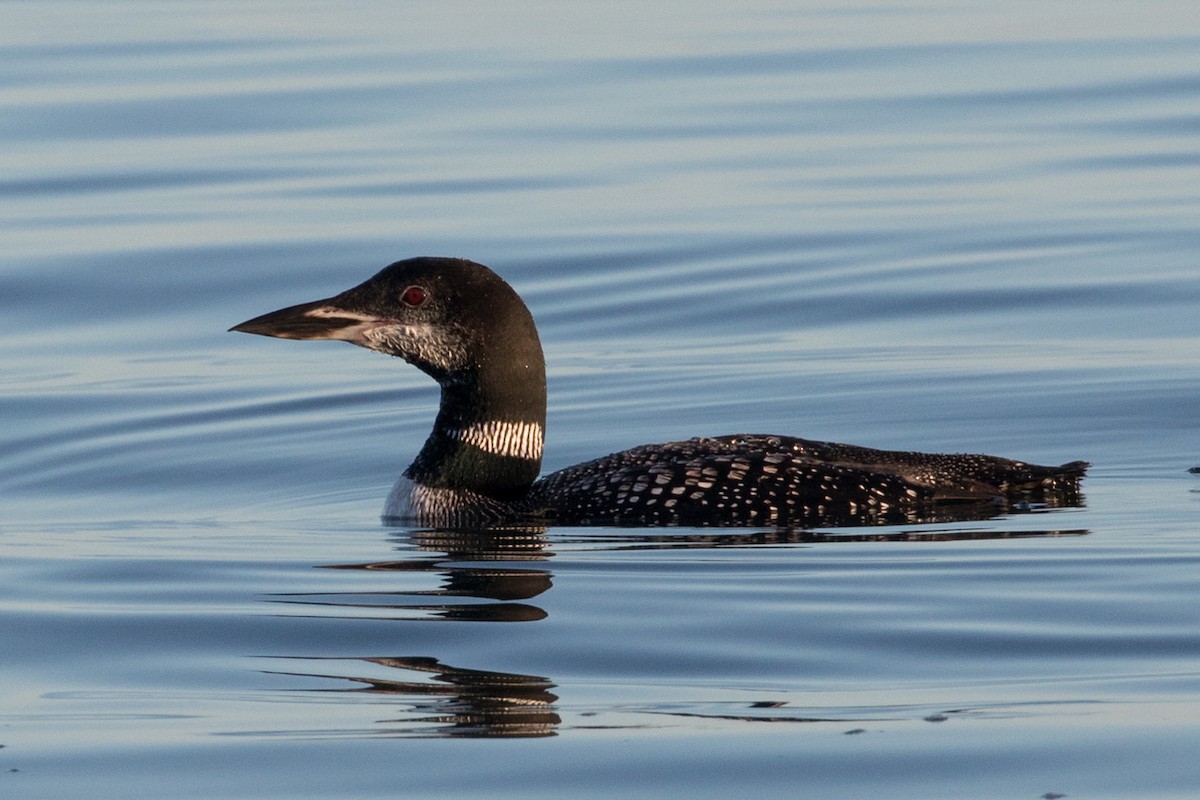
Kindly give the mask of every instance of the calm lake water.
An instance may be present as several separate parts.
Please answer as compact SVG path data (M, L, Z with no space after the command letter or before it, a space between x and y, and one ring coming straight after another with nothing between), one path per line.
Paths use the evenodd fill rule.
M29 798L754 797L1192 798L1200 791L1200 481L1186 470L1200 463L1200 6L1190 2L740 3L723 10L686 3L339 3L4 2L0 17L0 797ZM797 531L555 529L487 538L386 527L378 519L388 488L426 436L437 405L436 385L406 364L337 343L293 343L225 333L228 326L277 307L331 295L410 255L465 256L491 265L526 298L541 328L550 377L547 470L645 442L736 432L783 433L890 448L990 452L1042 463L1091 460L1085 506L958 524Z

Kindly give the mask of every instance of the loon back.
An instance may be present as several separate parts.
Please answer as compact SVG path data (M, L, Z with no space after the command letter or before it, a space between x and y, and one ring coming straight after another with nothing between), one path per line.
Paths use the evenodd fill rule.
M1082 461L1049 468L983 455L943 455L887 451L779 436L737 435L641 446L562 470L538 480L545 432L546 394L544 358L533 318L517 293L487 266L456 258L415 258L393 263L365 282L328 299L292 306L243 322L230 330L283 338L340 340L402 358L432 376L441 387L441 403L431 434L390 495L384 516L419 525L450 527L537 520L562 524L827 525L992 517L1015 501L1077 506L1079 482L1088 465Z
M535 483L524 505L531 509L545 508L561 524L706 525L836 526L917 522L956 521L991 518L1013 502L1065 506L1080 504L1079 482L1088 465L1083 461L1048 468L986 455L888 451L783 436L742 434L640 446L552 473Z

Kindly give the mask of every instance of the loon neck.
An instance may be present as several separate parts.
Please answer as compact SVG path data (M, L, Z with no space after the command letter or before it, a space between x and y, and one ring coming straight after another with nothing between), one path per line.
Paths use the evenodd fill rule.
M441 404L432 432L414 461L404 473L407 478L427 487L474 493L507 503L525 496L540 471L545 430L546 398L544 365L538 345L535 358L490 362L472 375L452 375L441 382Z

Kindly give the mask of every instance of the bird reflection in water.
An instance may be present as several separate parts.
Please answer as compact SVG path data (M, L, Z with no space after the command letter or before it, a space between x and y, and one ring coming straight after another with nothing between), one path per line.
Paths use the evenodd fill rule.
M316 672L280 671L276 674L349 681L361 685L355 688L321 689L315 691L391 696L408 707L404 718L381 720L371 736L463 737L540 737L553 735L562 721L553 704L559 699L550 691L555 685L544 677L461 668L440 663L437 659L426 657L381 657L357 659L362 672L376 672L372 675L350 673L342 675ZM394 676L383 674L378 668L396 671ZM315 661L342 662L346 659L318 659Z
M536 606L520 602L537 596L552 588L551 572L537 565L553 556L547 549L544 528L509 528L492 530L414 531L405 535L399 548L418 551L411 558L375 562L324 565L328 569L394 574L397 585L414 584L414 576L436 575L442 584L435 588L423 585L389 591L293 593L274 595L271 602L302 607L312 615L328 617L497 622L517 622L544 619L546 611Z
M1020 530L902 527L837 533L795 529L740 530L717 529L701 532L691 529L557 529L552 543L542 527L492 529L396 531L396 549L412 554L407 558L376 562L324 565L327 569L374 574L354 591L275 595L270 602L304 607L303 613L332 618L464 622L527 622L545 619L548 612L531 601L552 588L551 545L564 553L643 549L776 547L782 545L809 546L830 542L910 542L1087 535L1087 530ZM352 735L388 736L523 737L554 735L561 722L550 678L448 665L431 656L331 658L293 658L319 666L310 671L272 671L281 674L354 682L358 688L320 689L312 691L383 695L409 707L407 717L381 720L370 732L355 731ZM390 576L400 588L379 590L379 578ZM330 671L334 665L350 663L341 675ZM656 713L695 714L691 711L658 709ZM441 584L431 588L428 576L435 576Z
M396 576L396 585L413 584L413 576L437 575L441 586L430 587L425 579L407 589L292 593L272 596L273 603L304 607L306 613L314 616L422 621L530 622L546 618L545 609L528 602L553 588L552 572L544 565L554 557L545 527L507 527L488 529L446 529L405 531L397 534L398 548L414 552L411 558L375 562L325 565L329 569L387 573ZM554 547L591 551L643 549L708 549L829 543L950 541L1083 535L1086 530L1022 530L898 527L891 529L860 529L854 533L788 529L714 529L701 533L693 529L557 529Z

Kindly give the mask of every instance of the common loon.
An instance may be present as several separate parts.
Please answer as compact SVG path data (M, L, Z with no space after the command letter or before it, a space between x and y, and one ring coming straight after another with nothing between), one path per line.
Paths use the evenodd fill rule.
M544 357L533 317L517 293L487 266L461 259L422 257L395 262L361 284L330 298L283 308L236 325L230 330L283 338L341 340L404 359L428 374L441 385L441 404L430 436L389 495L384 517L427 527L465 527L512 523L663 525L798 526L926 521L993 516L1009 504L1033 500L1065 505L1078 504L1078 485L1089 464L1079 461L1049 468L985 455L948 455L887 451L773 435L727 435L636 447L539 477L547 412Z

